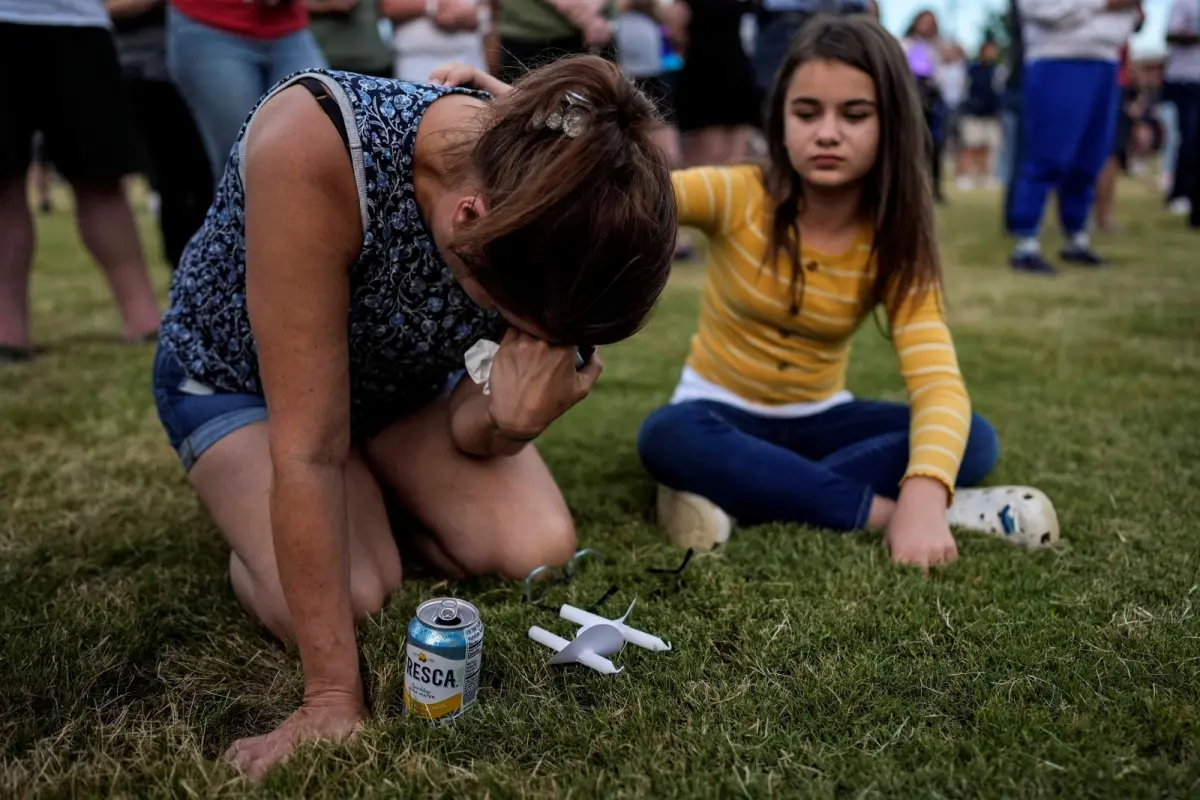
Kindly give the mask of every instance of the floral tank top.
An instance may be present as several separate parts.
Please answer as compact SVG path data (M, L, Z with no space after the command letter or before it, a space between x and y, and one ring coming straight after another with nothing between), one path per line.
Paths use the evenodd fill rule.
M339 104L356 180L363 231L362 250L350 273L349 337L351 417L355 436L369 436L431 401L462 366L465 352L480 338L499 339L502 318L475 305L460 287L438 252L418 210L413 183L413 164L418 125L429 106L443 95L467 90L380 79L329 70L310 70L285 79L260 101L306 77L320 80ZM174 278L160 336L189 377L220 392L262 394L255 343L247 313L244 170L244 142L253 118L253 111L234 147L203 226L188 243Z

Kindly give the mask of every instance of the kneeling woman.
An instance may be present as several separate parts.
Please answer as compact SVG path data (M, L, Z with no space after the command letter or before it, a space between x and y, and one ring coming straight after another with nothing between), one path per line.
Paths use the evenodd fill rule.
M231 545L230 572L235 593L248 612L284 641L297 643L306 678L305 704L273 734L235 743L229 757L259 775L306 737L345 737L365 718L353 623L380 608L401 580L401 566L383 495L390 495L428 531L413 544L431 563L454 576L496 573L522 578L535 566L569 560L575 544L569 509L531 442L588 393L602 368L597 356L576 370L577 345L602 345L627 338L642 326L667 281L677 222L669 173L651 138L659 122L652 104L608 61L586 57L557 63L528 75L513 93L476 74L476 87L506 90L502 99L478 91L315 70L289 79L260 102L232 153L205 225L191 241L176 274L153 373L159 415L195 490ZM500 342L487 391L460 375L466 351L482 337Z
M659 484L659 521L676 543L707 549L728 536L731 517L746 523L786 521L839 530L882 529L894 560L928 567L957 557L951 523L997 532L1033 545L1052 541L1059 531L1049 502L1035 490L961 491L952 506L956 486L976 484L990 473L998 456L997 436L987 421L973 415L943 312L929 177L921 166L927 138L920 102L901 47L875 22L865 17L813 20L794 44L771 92L767 130L770 166L690 170L674 176L681 224L700 227L711 240L698 332L672 402L647 418L638 437L641 460ZM879 306L885 311L909 398L909 405L853 399L844 388L851 337Z

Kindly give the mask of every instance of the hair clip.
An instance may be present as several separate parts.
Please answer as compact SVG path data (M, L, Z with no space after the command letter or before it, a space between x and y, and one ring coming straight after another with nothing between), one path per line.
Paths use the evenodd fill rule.
M547 128L555 131L559 131L571 138L575 138L582 134L586 129L590 104L586 97L580 93L572 91L568 91L560 105L548 113L539 110L534 112L531 119L532 126L536 129Z

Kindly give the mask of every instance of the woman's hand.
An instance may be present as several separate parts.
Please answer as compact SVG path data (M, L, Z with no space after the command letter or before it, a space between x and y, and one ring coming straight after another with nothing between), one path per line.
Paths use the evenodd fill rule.
M582 369L576 370L576 348L571 346L554 346L511 327L503 339L492 363L488 412L493 424L504 437L520 441L532 440L541 434L549 425L586 396L602 371L602 363L595 353Z
M487 92L496 97L506 95L512 91L512 87L493 77L469 65L459 62L449 62L434 69L428 78L429 82L434 84L453 87L472 87Z
M896 509L885 531L884 542L894 563L916 566L927 572L929 568L950 563L958 558L957 546L949 527L946 512L948 493L941 483L931 478L913 477L904 482Z
M265 735L238 740L226 751L224 758L252 780L258 781L272 768L287 761L300 743L307 741L320 740L338 743L350 741L369 717L360 697L339 694L310 697L273 732Z

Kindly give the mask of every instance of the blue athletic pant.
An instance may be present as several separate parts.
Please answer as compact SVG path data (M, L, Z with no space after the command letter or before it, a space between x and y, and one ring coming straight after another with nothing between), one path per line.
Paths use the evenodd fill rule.
M1031 238L1037 235L1048 197L1052 191L1057 192L1061 226L1066 234L1072 235L1085 229L1092 206L1096 181L1113 148L1119 105L1117 66L1114 62L1094 60L1042 60L1027 64L1024 76L1022 151L1012 201L1011 225L1014 235Z

